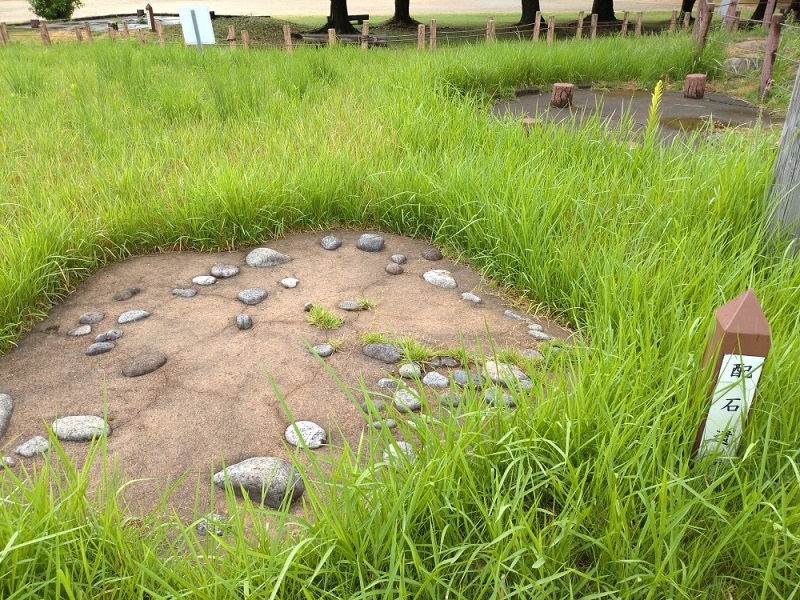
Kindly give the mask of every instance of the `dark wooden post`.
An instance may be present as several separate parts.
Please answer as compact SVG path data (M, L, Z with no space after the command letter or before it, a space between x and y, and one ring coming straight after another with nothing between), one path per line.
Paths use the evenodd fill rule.
M582 37L583 31L584 11L580 11L578 19L576 34L576 39L581 39Z
M548 18L548 25L547 36L546 40L548 45L552 44L554 38L555 26L555 18L556 17L552 16Z
M8 32L7 27L5 23L0 23L0 42L4 45L8 44L10 41Z
M145 12L146 12L150 27L150 31L155 33L156 31L153 7L148 3L145 7Z
M629 19L629 11L623 11L623 19L621 28L620 32L620 36L625 37L627 36L628 25Z
M735 18L733 26L733 32L737 32L739 28L741 20L741 11L737 10L735 14Z
M702 25L701 24L695 56L698 57L701 55L705 45L710 28L713 17L715 6L712 2L707 5Z
M670 22L669 31L670 34L674 34L676 30L678 12L677 10L673 10L671 16Z
M706 10L707 4L706 0L699 0L697 3L697 12L696 10L697 17L692 28L692 37L698 38L700 34L701 27L706 17Z
M117 36L117 28L116 30L112 23L108 23L108 34L109 38L111 41L115 41Z
M771 19L774 14L776 6L777 0L769 0L767 4L766 10L762 22L762 26L765 30L770 27Z
M288 54L293 54L293 44L291 36L291 27L288 23L283 26L283 32L285 47Z
M541 26L541 12L537 11L535 17L535 21L533 33L533 42L538 42L539 41Z
M635 28L635 36L637 37L641 37L642 33L643 19L643 11L642 13L641 11L637 13L637 20Z
M759 98L763 100L771 87L772 83L772 76L778 47L782 24L782 15L776 14L772 16L771 25L767 39L759 89Z
M242 30L241 33L242 44L244 48L245 49L249 49L250 40L249 39L249 32L246 30Z
M433 52L436 48L436 20L432 19L430 23L429 46L429 50Z
M737 11L738 4L738 0L731 0L727 8L724 20L725 29L729 31L733 31L736 18L735 16Z
M369 47L369 22L362 22L361 43L361 49L366 51Z
M591 14L590 35L590 39L595 41L596 37L598 20L598 14Z
M716 310L716 327L706 347L702 363L703 370L713 367L712 383L708 393L711 401L710 407L697 432L692 454L704 457L717 453L732 456L736 453L746 421L754 399L758 382L771 346L771 336L769 324L753 290L749 289Z
M564 108L572 105L572 101L574 88L574 84L568 83L554 83L551 96L550 106L556 108Z
M684 86L684 97L691 99L702 99L704 95L707 78L706 74L690 74L686 76Z
M425 50L425 30L426 28L424 24L419 24L417 31L417 42L418 50Z
M42 41L45 46L51 46L51 41L48 29L46 22L41 22L40 27L40 33Z

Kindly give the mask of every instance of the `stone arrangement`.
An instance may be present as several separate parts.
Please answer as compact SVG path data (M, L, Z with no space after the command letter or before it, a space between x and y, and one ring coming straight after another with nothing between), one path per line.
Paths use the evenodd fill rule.
M367 428L394 430L397 426L396 419L387 414L390 408L398 416L423 411L429 397L450 408L458 407L463 400L460 389L478 390L485 405L514 408L520 392L532 388L530 377L516 365L487 359L482 365L464 365L455 357L439 356L423 364L404 360L400 345L388 342L364 344L361 350L365 356L384 365L390 371L375 383L382 393L373 393L361 406ZM213 480L218 487L230 486L236 494L249 496L252 501L279 509L286 499L295 500L304 493L305 485L298 470L279 456L256 456L226 467L214 475ZM79 317L77 325L66 334L72 337L88 337L96 326L100 329L83 353L88 357L113 352L118 344L125 344L125 327L136 327L138 322L152 316L145 308L131 308L111 318L115 324L112 328L100 327L108 316L101 311L87 311ZM112 428L102 416L94 415L61 416L52 423L52 433L60 442L85 442L112 435ZM234 278L241 273L242 265L214 264L207 274L198 274L191 279L192 287L171 289L172 295L189 301L211 286L221 286L219 282ZM285 441L292 446L315 450L328 443L328 433L320 425L306 420L288 423L284 433ZM232 318L240 332L253 328L253 318L246 313L233 314L237 307L257 305L269 298L268 289L248 288L231 293ZM153 350L122 362L121 375L131 378L146 376L169 363L166 354ZM457 293L458 282L446 269L430 269L422 277L429 285L458 294L465 303L482 303L481 298L471 292ZM262 246L246 254L245 266L258 269L285 264L293 258ZM415 449L410 442L395 439L387 448L383 458L386 463L415 460ZM46 453L51 445L46 437L38 435L17 446L14 451L19 457L32 458ZM536 342L554 339L539 324L511 310L505 310L505 317L519 322ZM381 252L385 246L384 237L374 233L365 233L357 240L357 249L372 253ZM11 395L0 393L0 438L4 435L12 416L14 405ZM221 533L224 516L211 514L196 525L201 536L210 531ZM387 275L402 276L408 258L401 254L393 254L385 268ZM311 346L309 351L321 360L332 356L336 350L330 342ZM134 299L141 290L130 286L115 293L112 298L121 303ZM334 252L342 246L343 240L328 234L319 241L323 249ZM442 260L442 252L435 248L428 248L420 254L423 260L434 262ZM344 311L364 310L358 301L344 298L337 306ZM292 290L302 283L297 279L290 277L278 281L284 289ZM529 359L542 359L541 353L533 347L523 351ZM17 463L14 457L7 456L2 459L9 468Z

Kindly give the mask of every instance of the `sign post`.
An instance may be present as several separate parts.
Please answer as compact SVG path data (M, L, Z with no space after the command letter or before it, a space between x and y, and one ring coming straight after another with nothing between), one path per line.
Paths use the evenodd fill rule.
M188 6L179 8L179 13L184 39L186 45L196 45L199 51L202 51L203 45L212 45L216 43L211 20L210 12L207 6Z
M692 454L700 458L716 455L734 456L738 448L746 421L754 399L756 390L771 343L771 335L769 325L753 290L749 289L717 309L715 330L706 348L702 363L704 369L714 364L712 384L708 393L711 402L706 416L701 424L696 437Z

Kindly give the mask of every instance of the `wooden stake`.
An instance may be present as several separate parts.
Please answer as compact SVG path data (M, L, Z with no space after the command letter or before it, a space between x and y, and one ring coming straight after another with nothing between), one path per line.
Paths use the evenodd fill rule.
M115 41L117 37L117 31L110 22L108 25L108 34L109 38L111 41Z
M530 134L533 127L539 123L538 119L533 118L529 117L524 117L522 120L523 129L526 135Z
M766 43L765 54L760 81L759 94L759 98L763 100L769 91L772 85L772 77L779 41L782 25L783 16L779 14L774 14L771 21L771 25Z
M623 14L623 20L621 28L620 35L623 37L627 36L628 25L629 19L629 11L625 10Z
M548 17L547 43L548 45L552 44L554 38L555 28L555 16Z
M367 50L369 47L369 25L366 21L362 23L361 46L361 50Z
M288 54L293 54L293 41L291 35L291 27L288 23L283 26L283 32L285 47Z
M678 12L677 10L673 10L671 16L669 31L670 34L674 34L676 30Z
M535 22L533 34L533 42L538 42L539 41L541 25L541 12L537 11L535 17Z
M598 19L598 14L591 14L590 37L591 40L595 40L596 38Z
M73 31L74 31L76 38L79 43L83 41L83 36L82 31L80 27L76 27Z
M40 33L42 41L45 46L51 46L51 41L48 29L46 22L41 22L40 27Z
M242 30L241 33L242 44L245 49L249 49L250 42L249 37L249 32L246 30Z
M228 33L227 36L226 41L228 41L231 49L236 49L237 44L236 39L235 27L231 24L228 29Z
M329 28L328 31L328 47L332 47L336 45L336 32L334 28Z
M766 10L762 22L762 26L765 30L770 27L771 18L775 11L777 0L769 0L767 4Z
M433 52L436 48L436 20L432 19L430 23L429 44L429 50Z
M162 24L160 20L155 22L156 33L158 37L159 43L162 47L165 47L166 43ZM235 39L231 46L235 47ZM233 29L232 25L230 29Z
M637 13L637 20L635 28L635 37L641 37L642 33L643 21L643 11L642 13L641 11Z
M576 33L576 39L581 39L582 37L583 32L584 10L579 13L577 28Z
M713 3L709 3L707 6L699 33L698 41L695 56L699 58L704 48L710 28L712 22L715 6Z
M736 10L735 17L733 28L733 32L737 32L738 31L741 20L741 11Z
M6 24L4 23L0 23L0 42L4 45L9 44L10 40Z
M769 195L771 202L769 208L776 207L771 216L770 229L775 234L782 234L784 229L789 228L796 245L800 238L800 138L797 134L800 129L800 69L798 69L793 88L783 127L774 170L774 181Z
M425 32L426 28L424 24L419 24L417 32L417 45L419 50L425 50Z
M685 98L694 99L702 99L704 95L707 78L706 74L690 74L686 76L683 90Z
M735 16L737 11L738 4L738 0L731 0L728 6L724 19L724 25L725 29L729 31L733 31L736 20Z
M122 26L122 34L121 34L123 38L128 38L130 34L127 22L123 21Z
M145 11L150 27L150 31L155 33L156 31L154 13L152 6L148 3L145 7Z
M769 324L753 290L749 289L715 310L715 329L706 347L702 362L702 370L713 369L712 383L707 394L710 399L709 409L698 430L692 450L692 456L706 457L715 454L731 456L736 454L741 437L771 345L771 334Z
M695 39L699 38L701 27L706 16L706 9L707 5L706 0L699 0L696 5L697 10L696 12L697 16L692 27L692 35Z
M486 34L486 40L487 44L489 44L493 42L492 35L492 26L494 22L493 17L488 17L487 21Z
M691 18L691 14L687 12L684 16L683 22L682 25L682 32L687 32L689 28Z
M88 22L84 22L84 32L86 37L89 42L93 42L93 37L90 25Z
M138 29L137 32L138 37L139 41L142 45L146 44L146 37L145 30L143 29Z
M563 108L571 106L573 97L574 84L568 83L555 83L553 86L550 103L550 106L556 108Z

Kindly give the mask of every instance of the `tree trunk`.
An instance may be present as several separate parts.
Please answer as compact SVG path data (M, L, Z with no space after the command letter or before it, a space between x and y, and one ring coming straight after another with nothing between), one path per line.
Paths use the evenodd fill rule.
M598 22L616 22L617 20L614 14L613 0L593 0L591 14L598 14Z
M681 11L683 13L691 13L693 9L695 2L695 0L682 0L682 4Z
M518 25L535 25L536 12L540 12L540 0L522 0L521 7L522 5L522 15Z
M349 15L347 5L347 0L331 0L330 13L326 24L318 29L313 31L313 33L324 33L331 29L335 29L337 34L358 34L357 30L349 20Z
M762 21L765 15L768 2L767 0L760 0L751 18L752 21L758 21L758 22Z
M395 0L394 16L386 23L388 24L406 27L415 27L421 24L410 16L410 0Z
M794 13L794 17L796 21L800 19L800 0L793 0L790 5L789 10L790 11Z

